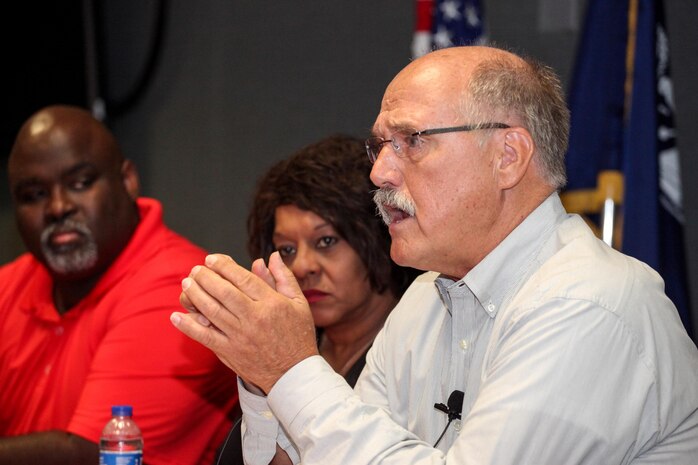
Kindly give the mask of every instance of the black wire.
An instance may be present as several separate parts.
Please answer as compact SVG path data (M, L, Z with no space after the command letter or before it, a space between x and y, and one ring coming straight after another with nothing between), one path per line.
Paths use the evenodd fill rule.
M447 430L453 419L449 417L449 422L448 420L447 424L439 437L435 443L433 447L436 448L436 447L441 440L445 434Z

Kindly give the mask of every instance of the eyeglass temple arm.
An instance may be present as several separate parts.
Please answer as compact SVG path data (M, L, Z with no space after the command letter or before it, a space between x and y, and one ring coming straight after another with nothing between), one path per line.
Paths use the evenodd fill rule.
M429 129L417 132L412 135L429 135L453 132L464 131L470 131L484 129L500 129L509 128L510 126L504 123L484 123L480 124L468 125L461 126L442 128Z

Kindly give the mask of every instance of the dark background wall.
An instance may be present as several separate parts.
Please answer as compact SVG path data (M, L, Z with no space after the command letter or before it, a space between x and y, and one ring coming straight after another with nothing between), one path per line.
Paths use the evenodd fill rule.
M103 94L111 101L124 101L147 66L151 46L158 43L156 24L160 5L164 7L164 32L152 80L138 101L121 114L110 112L108 120L128 156L136 161L141 174L144 194L159 198L164 204L167 224L209 250L227 252L245 264L245 218L255 180L270 164L308 143L336 131L365 137L377 113L384 88L397 71L409 62L414 17L413 0L306 0L302 1L184 0L104 0L96 3L97 16L102 19L95 29L104 49L99 58ZM36 103L28 97L55 86L55 102L81 98L64 94L66 86L85 85L84 77L59 77L82 65L79 57L59 59L35 69L30 58L36 50L63 44L69 57L81 39L73 33L84 26L80 18L69 19L71 7L81 12L80 0L63 1L60 7L43 15L46 24L37 19L37 8L19 7L5 18L23 25L21 35L5 45L16 65L9 68L17 83L8 94L28 96L12 101L2 131L13 134ZM693 300L698 302L698 249L692 246L698 236L698 185L693 181L698 165L698 149L689 137L698 133L698 120L694 116L698 103L698 11L693 0L665 0L671 51L685 199L687 256ZM586 0L484 0L490 39L543 60L558 70L566 87L569 81ZM13 226L3 157L0 181L0 263L8 261L23 250ZM38 32L52 30L48 43L29 40ZM3 139L3 151L10 150Z

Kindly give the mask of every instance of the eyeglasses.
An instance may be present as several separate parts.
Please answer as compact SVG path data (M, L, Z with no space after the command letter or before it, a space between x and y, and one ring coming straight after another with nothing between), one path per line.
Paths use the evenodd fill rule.
M502 123L483 123L477 124L452 127L429 129L411 133L398 131L392 134L388 140L381 137L371 137L365 140L365 145L368 157L371 163L375 163L381 150L386 143L390 143L396 155L401 158L405 157L410 158L418 153L423 143L421 136L440 134L446 133L468 131L490 129L502 129L509 128L509 125Z

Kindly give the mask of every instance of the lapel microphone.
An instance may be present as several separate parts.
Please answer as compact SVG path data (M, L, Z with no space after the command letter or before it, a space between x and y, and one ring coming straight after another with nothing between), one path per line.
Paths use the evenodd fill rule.
M448 418L448 423L439 437L433 447L436 447L443 437L449 426L454 419L461 419L461 414L464 398L464 392L459 390L454 390L449 396L448 400L446 405L442 403L435 403L434 408L447 414Z

